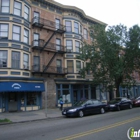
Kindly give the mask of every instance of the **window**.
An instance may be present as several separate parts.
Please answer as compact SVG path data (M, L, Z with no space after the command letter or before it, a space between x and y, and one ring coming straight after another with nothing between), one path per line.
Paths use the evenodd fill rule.
M2 5L1 9L2 13L9 13L10 6L9 8L10 4L10 0L3 0L0 2L2 2L1 6Z
M27 96L27 106L37 105L37 94L35 93L28 93Z
M93 36L94 34L92 29L90 32L90 38L92 42L94 40Z
M82 36L82 25L80 25L80 33Z
M29 55L27 54L23 54L23 69L29 69Z
M7 24L0 24L0 38L7 38L8 40L8 31L9 25Z
M57 71L58 73L62 73L62 60L61 59L57 59L56 63L57 67Z
M39 34L38 33L34 33L34 41L33 46L37 46L38 48L39 44Z
M26 29L24 29L24 43L27 43L28 45L29 41L29 31Z
M20 67L20 52L12 51L12 68L16 68L19 69Z
M59 19L55 19L56 24L55 22L56 26L54 27L57 29L60 29L60 20Z
M8 60L7 55L7 51L0 51L0 68L5 67L7 67L7 58Z
M72 32L72 26L71 21L65 21L66 28L66 32Z
M80 42L79 41L75 41L75 44L76 52L80 53Z
M76 22L74 22L74 32L78 34L79 34L79 24Z
M21 8L22 10L21 3L20 2L14 1L14 15L21 16Z
M66 42L67 52L72 52L73 48L72 47L72 40L66 40Z
M74 73L74 71L73 60L67 60L67 65L68 73Z
M20 40L21 27L19 26L13 25L13 40L21 41Z
M80 61L76 61L76 71L78 74L81 68L81 62Z
M39 23L39 18L40 16L38 12L34 12L34 16L33 23Z
M56 50L61 50L61 40L60 39L56 39Z
M84 39L88 39L88 33L87 29L84 29Z
M29 20L29 8L26 6L24 6L24 18L27 20Z
M33 59L33 70L36 71L40 71L40 57L38 56L34 56Z

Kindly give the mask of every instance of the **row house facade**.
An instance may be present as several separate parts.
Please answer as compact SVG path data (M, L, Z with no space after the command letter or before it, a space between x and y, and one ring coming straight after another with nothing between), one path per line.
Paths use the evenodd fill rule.
M82 60L76 58L80 53L80 49L82 46L83 42L91 43L92 39L90 36L89 26L96 24L101 24L106 25L105 23L88 16L81 9L71 6L66 6L51 0L0 0L0 112L21 111L25 111L38 110L47 107L57 107L59 104L59 97L63 96L64 106L70 106L83 98L89 99L93 98L105 100L109 98L109 94L100 92L100 87L92 86L90 83L91 76L87 74L86 79L82 78L78 71L87 64Z

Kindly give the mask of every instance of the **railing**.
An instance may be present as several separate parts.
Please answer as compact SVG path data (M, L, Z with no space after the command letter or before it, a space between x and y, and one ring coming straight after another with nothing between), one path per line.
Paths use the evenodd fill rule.
M66 51L64 46L53 43L49 42L51 43L48 43L46 47L45 46L44 50L49 50L58 51L65 52ZM44 46L45 42L44 40L40 39L38 40L33 40L32 43L32 47L37 48L35 49L40 49Z
M61 67L59 67L49 66L47 70L45 71L44 72L44 73L53 74L66 74L67 72L67 68ZM41 72L42 73L46 66L44 64L41 68L40 65L33 65L32 68L32 72Z
M45 26L46 26L56 30L57 30L61 31L59 30L64 31L66 30L66 27L64 25L58 24L52 21L48 20L38 17L34 17L32 20L32 25L38 26L42 26L40 25Z

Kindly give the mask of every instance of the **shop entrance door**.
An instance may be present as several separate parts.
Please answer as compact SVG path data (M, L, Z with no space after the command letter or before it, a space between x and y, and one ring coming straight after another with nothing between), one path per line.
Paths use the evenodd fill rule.
M9 93L9 112L17 111L17 93Z

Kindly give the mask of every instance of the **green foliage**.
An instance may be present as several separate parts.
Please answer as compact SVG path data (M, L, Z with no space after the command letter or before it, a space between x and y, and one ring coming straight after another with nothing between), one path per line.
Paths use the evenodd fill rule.
M12 122L8 119L7 118L3 119L0 119L0 123L1 123L10 122L8 123Z
M107 87L113 87L117 88L117 92L120 85L131 85L135 83L135 80L132 74L135 69L136 71L140 70L140 28L137 24L128 30L124 25L111 26L106 29L108 30L105 30L105 26L101 25L94 25L96 26L89 28L95 32L92 32L91 37L95 39L94 40L91 45L85 43L82 49L81 50L82 52L79 58L84 60L85 61L89 61L88 65L82 70L81 75L85 77L85 71L89 70L92 71L92 74L94 78L93 83L96 84L102 84L106 86Z

